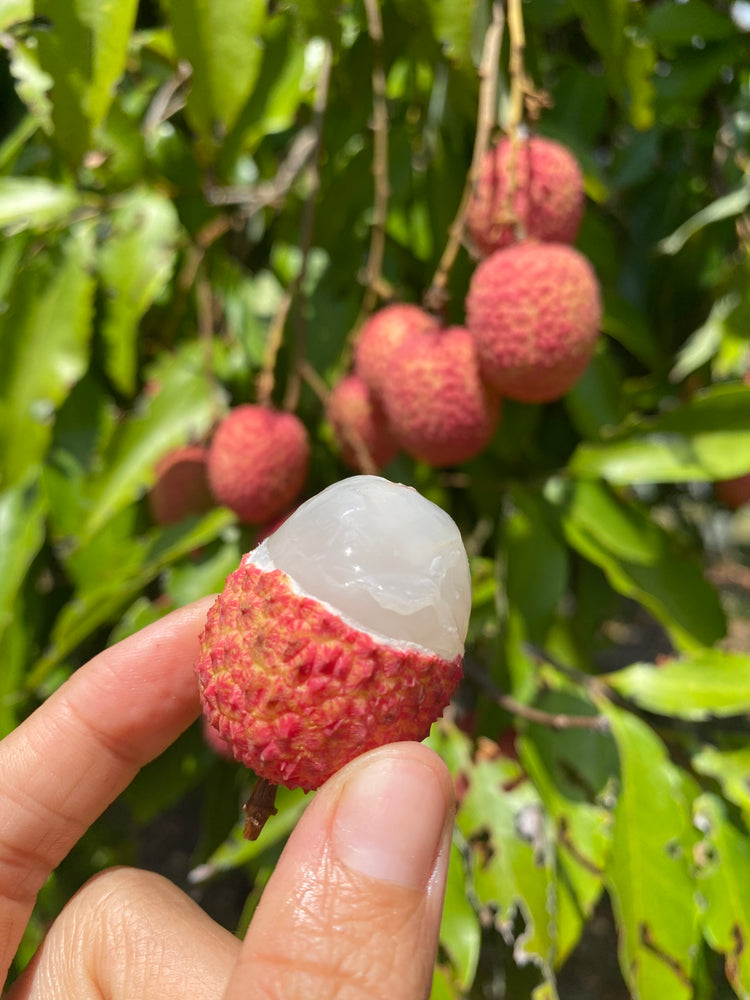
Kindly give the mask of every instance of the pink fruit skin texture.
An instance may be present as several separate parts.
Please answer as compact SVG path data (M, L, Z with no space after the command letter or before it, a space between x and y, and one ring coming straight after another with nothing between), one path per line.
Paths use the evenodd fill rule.
M308 791L318 787L348 761L367 750L392 741L424 739L453 694L463 672L460 657L451 662L413 647L394 648L347 624L317 600L294 593L284 572L260 570L245 558L238 569L228 577L224 591L211 608L200 641L200 653L196 667L204 713L211 724L229 744L236 759L270 782Z
M241 405L230 411L215 432L209 452L208 469L210 486L218 502L232 509L242 521L257 524L271 520L285 511L298 497L306 480L310 457L310 447L305 427L295 415L254 405Z
M380 403L374 398L365 382L358 375L349 375L338 383L333 389L328 400L327 414L340 449L343 462L353 469L361 469L357 453L347 432L352 431L358 435L376 468L380 469L396 457L399 449L388 424Z
M466 303L467 326L476 340L481 374L502 396L528 403L548 402L563 396L582 375L591 359L599 332L602 312L598 280L588 260L573 248L566 245L525 241L494 253L479 264L472 277Z
M498 423L500 405L497 396L481 380L478 366L476 346L469 331L459 326L441 330L429 331L410 337L394 353L383 397L386 413L396 438L407 453L434 466L459 464L475 456L487 445Z
M390 373L390 361L393 353L403 340L415 334L438 327L437 320L418 306L407 303L395 303L384 307L371 315L361 328L355 346L355 371L365 382L376 397L381 398Z
M539 136L518 142L514 153L509 139L503 139L486 153L482 162L478 184L467 210L466 224L470 239L478 254L485 256L497 249L515 242L517 238L513 222L517 222L522 236L550 242L573 243L577 236L584 209L583 175L577 161L567 148L554 141ZM516 181L512 205L514 221L510 221L509 181L512 161Z
M209 487L207 475L207 449L197 445L187 445L168 452L156 465L156 481L149 494L148 500L153 520L158 524L166 525L178 522L191 515L204 513L216 505Z

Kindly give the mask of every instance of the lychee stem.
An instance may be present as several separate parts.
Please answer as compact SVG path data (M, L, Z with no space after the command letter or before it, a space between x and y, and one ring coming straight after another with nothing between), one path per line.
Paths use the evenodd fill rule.
M244 838L250 841L256 840L262 831L268 819L278 811L275 806L275 801L277 786L263 778L258 778L248 799L242 808L247 816L243 833Z

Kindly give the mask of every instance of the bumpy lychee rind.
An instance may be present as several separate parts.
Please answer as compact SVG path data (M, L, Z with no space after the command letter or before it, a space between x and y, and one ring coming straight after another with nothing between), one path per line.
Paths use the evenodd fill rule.
M351 374L338 382L331 392L326 409L343 462L353 469L361 469L363 465L358 447L363 446L372 463L379 469L389 463L396 455L399 449L388 424L380 402L373 396L364 380L357 375Z
M381 398L390 375L390 364L393 353L407 337L437 328L439 324L435 318L418 306L410 303L393 303L373 313L363 325L355 342L355 371L365 382L377 398Z
M209 487L207 475L207 449L197 445L186 445L174 449L163 456L155 467L156 479L148 497L149 508L154 521L158 524L166 525L178 522L189 516L203 513L211 509L215 503Z
M345 623L340 616L318 601L295 592L287 575L278 570L262 571L246 557L229 579L223 592L211 608L200 641L201 650L196 666L204 713L230 747L236 759L270 782L307 791L318 787L348 761L367 750L392 741L424 739L452 696L462 674L460 657L450 662L417 647L392 645Z
M516 241L516 223L523 236L549 242L573 243L577 236L584 209L583 176L579 165L572 153L558 142L537 136L518 142L514 149L509 139L504 138L486 153L482 162L478 183L467 210L466 222L468 235L477 253L484 256ZM509 181L515 176L512 200Z
M452 327L443 330L427 331L409 338L394 352L383 397L384 406L395 437L407 453L434 466L456 465L475 457L488 443L498 423L500 408L498 396L480 378L476 345L468 329Z
M598 280L588 259L568 245L525 241L494 253L479 264L472 277L466 303L467 326L477 342L480 369L484 378L503 396L523 402L538 403L551 401L564 395L580 378L591 359L599 332L602 310Z
M285 511L298 497L306 480L310 457L310 445L305 427L297 417L290 413L276 411L262 406L248 404L235 407L224 419L216 430L209 450L208 463L209 484L218 502L232 509L243 522L258 524L271 520Z

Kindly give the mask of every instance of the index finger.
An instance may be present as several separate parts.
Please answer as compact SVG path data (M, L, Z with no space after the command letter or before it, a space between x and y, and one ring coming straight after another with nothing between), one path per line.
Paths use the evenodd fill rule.
M42 884L87 828L130 782L140 768L166 749L199 713L198 687L193 672L199 637L212 598L207 598L173 613L105 651L75 673L42 706L0 744L0 928L0 985L4 980Z

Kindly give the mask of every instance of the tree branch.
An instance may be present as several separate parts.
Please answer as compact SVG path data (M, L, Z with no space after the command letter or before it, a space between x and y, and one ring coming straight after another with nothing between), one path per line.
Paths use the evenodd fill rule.
M445 305L447 281L463 239L466 212L480 175L482 161L490 142L492 131L496 123L497 83L499 57L504 27L504 21L500 1L496 0L492 7L492 19L485 36L478 74L480 80L475 140L471 163L457 212L449 230L449 238L431 283L423 298L425 308L439 313Z
M388 174L388 116L386 100L386 80L384 64L382 23L378 0L364 0L369 37L372 43L373 53L372 87L373 91L373 109L372 126L374 146L373 153L374 199L372 225L368 258L364 275L365 290L361 312L365 315L372 311L379 296L382 269L385 247L385 231L390 190Z

